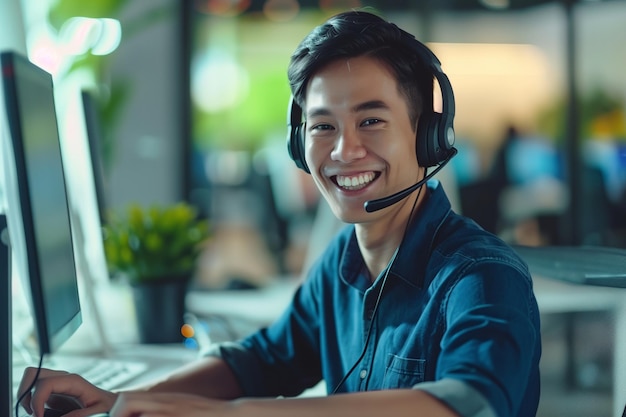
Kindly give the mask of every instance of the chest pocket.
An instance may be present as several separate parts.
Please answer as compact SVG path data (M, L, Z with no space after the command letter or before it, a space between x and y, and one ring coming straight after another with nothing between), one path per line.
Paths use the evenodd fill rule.
M387 363L381 389L409 388L416 384L424 381L425 359L404 358L390 353L387 358Z

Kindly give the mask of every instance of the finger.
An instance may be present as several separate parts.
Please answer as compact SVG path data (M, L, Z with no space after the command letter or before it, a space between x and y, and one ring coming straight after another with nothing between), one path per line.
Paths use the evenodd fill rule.
M120 394L110 412L110 417L134 417L138 416L145 417L179 417L181 409L176 403L183 396L176 394L161 394L145 393L129 392Z
M32 409L30 408L31 394L30 388L34 385L37 372L37 368L28 367L24 369L21 380L17 390L17 398L20 402L20 403L27 413L32 414Z
M92 407L94 408L89 407L91 408L87 408L75 410L67 413L62 416L65 417L91 417L96 415L100 415L102 413L106 413L107 411L106 409L102 409L98 407Z
M31 401L31 388L34 387L35 379L37 378L38 368L32 367L28 367L24 370L17 392L17 398L21 400L20 403L27 413L32 414ZM51 376L57 374L62 374L65 372L51 370L43 368L39 369L39 377L46 376ZM22 396L26 391L26 394L22 397Z
M93 402L97 396L95 393L98 389L78 375L61 372L46 373L44 377L40 376L31 395L30 406L37 416L43 416L44 406L51 398L54 394L72 398L78 402L77 406L82 407L86 405L87 401Z
M137 416L146 417L146 416L157 412L161 412L148 401L135 399L129 399L130 395L123 393L118 398L109 413L111 417L133 417Z
M52 393L46 402L47 406L54 409L65 410L73 410L78 408L82 408L83 405L80 403L73 397L66 395Z

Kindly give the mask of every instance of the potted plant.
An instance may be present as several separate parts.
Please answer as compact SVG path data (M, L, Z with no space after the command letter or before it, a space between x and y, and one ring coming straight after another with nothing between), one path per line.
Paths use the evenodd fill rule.
M195 271L197 258L209 236L209 226L207 220L198 218L196 208L186 203L182 202L169 206L154 205L146 208L134 203L121 213L111 212L104 227L104 248L108 267L110 273L127 281L132 289L138 328L139 338L142 343L168 343L182 340L180 329L183 323L184 303L187 287Z

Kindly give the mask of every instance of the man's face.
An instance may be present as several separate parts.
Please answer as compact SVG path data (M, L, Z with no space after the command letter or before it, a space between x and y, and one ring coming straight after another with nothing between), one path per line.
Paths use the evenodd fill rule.
M396 212L391 208L372 213L365 212L363 206L366 201L388 196L417 182L419 175L415 147L415 126L411 125L406 99L399 92L396 80L386 66L371 57L359 57L346 60L339 60L326 65L312 77L307 87L305 111L306 117L306 133L305 146L306 160L316 184L338 218L348 223L365 223ZM407 200L391 207L397 208Z

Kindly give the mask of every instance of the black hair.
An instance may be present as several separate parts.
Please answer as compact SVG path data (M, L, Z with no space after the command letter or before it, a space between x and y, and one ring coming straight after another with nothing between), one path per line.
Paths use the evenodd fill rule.
M292 55L288 70L288 77L292 94L297 104L304 108L307 85L312 76L324 66L336 60L364 56L373 57L387 66L395 76L399 90L407 101L411 122L415 125L423 110L432 111L433 101L433 82L434 76L428 62L424 62L424 54L418 52L419 43L414 36L394 24L371 12L354 10L337 14L311 31L298 46Z

